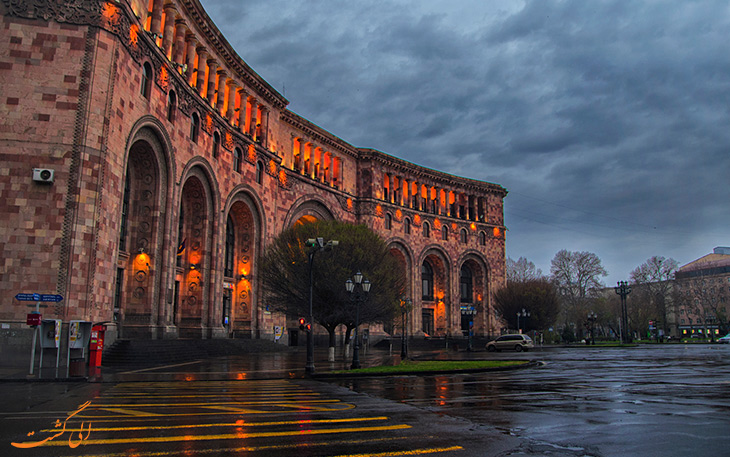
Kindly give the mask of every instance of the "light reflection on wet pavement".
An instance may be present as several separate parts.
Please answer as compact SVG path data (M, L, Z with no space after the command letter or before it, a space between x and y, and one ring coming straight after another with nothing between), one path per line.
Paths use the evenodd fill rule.
M476 423L493 427L526 440L525 445L514 455L627 456L730 455L730 347L717 345L668 345L631 348L563 348L527 353L471 354L471 358L528 359L544 360L545 364L539 368L469 375L350 379L336 382L356 391L404 403L441 414L466 418Z

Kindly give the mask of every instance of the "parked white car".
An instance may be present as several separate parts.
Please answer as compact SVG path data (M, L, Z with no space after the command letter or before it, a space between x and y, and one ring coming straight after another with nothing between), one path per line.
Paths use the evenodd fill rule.
M722 344L730 344L730 333L726 335L725 336L718 339L718 342Z
M532 340L529 336L522 334L509 334L500 336L496 340L488 342L486 346L487 351L494 352L492 351L510 350L512 349L518 352L527 351L535 346Z

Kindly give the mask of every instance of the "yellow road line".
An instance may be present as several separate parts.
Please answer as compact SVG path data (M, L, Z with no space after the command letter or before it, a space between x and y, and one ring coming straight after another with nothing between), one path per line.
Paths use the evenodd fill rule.
M93 445L135 444L148 443L162 443L186 441L184 442L197 441L263 438L293 436L308 436L329 434L369 432L402 430L411 428L411 426L406 424L400 424L389 426L357 427L330 429L288 431L272 432L246 433L225 434L211 435L192 435L178 436L129 438L89 440L84 440L83 445ZM43 446L68 446L68 442L63 440L61 441L49 441L43 444Z
M332 440L323 442L301 443L303 442L285 444L220 448L197 449L193 452L197 455L213 454L217 455L226 454L238 454L246 452L256 452L274 450L290 449L294 448L301 449L350 445L357 445L388 442L401 441L409 438L407 437L389 437L385 438L379 438L355 440ZM180 456L180 450L173 450L171 451L158 451L140 452L138 451L133 454L136 457L155 457ZM107 453L96 455L85 454L85 457L127 457L131 454L127 452L122 452L118 453Z
M303 406L291 405L288 411L268 409L266 410L235 408L227 408L223 411L222 407L214 408L202 408L205 409L221 409L216 412L199 412L197 411L193 414L189 412L179 413L166 413L162 414L156 413L149 413L142 411L129 410L129 414L119 416L77 415L74 418L91 420L95 422L121 418L127 418L132 415L138 418L151 416L180 417L219 415L252 414L283 414L294 411L321 412L339 412L352 409L356 406L346 403L337 403L330 406ZM108 409L104 408L97 408L98 411L120 412L112 408ZM277 404L276 406L289 406L287 405Z
M122 431L155 430L187 429L198 428L221 427L260 427L269 426L292 425L327 424L373 421L381 421L390 419L386 416L381 416L377 417L365 417L338 419L316 419L283 421L259 422L244 422L246 421L223 423L197 424L192 424L168 426L145 426L123 427L93 427L93 432L108 431ZM41 431L51 433L57 432L57 429L49 429Z
M133 407L194 407L238 405L278 405L291 403L291 400L281 400L279 401L244 401L240 402L236 401L218 402L190 403L123 403L119 404L93 403L90 407L95 408ZM308 399L297 402L302 404L323 403L336 403L341 401L337 399Z
M449 452L459 450L463 450L463 447L459 446L450 446L452 447L419 449L402 451L394 451L379 453L346 454L335 456L333 457L391 457L402 456L421 455L433 453Z
M154 395L150 393L131 395L124 395L102 396L98 398L105 399L134 399L152 396L156 399L161 398L208 398L231 397L238 397L242 396L247 397L291 397L320 396L321 394L312 392L302 393L268 393L264 392L250 393L226 392L222 392L218 394L181 395Z

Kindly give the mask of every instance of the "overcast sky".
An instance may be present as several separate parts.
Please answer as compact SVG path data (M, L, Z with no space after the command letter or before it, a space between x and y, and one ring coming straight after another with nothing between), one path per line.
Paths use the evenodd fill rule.
M548 274L554 253L562 249L594 252L609 272L604 283L613 285L654 254L674 258L683 265L730 243L730 5L724 1L656 1L378 0L269 0L262 2L234 0L202 0L203 6L241 57L291 102L288 108L355 146L373 148L420 165L466 177L497 183L510 191L504 202L508 257L526 257Z

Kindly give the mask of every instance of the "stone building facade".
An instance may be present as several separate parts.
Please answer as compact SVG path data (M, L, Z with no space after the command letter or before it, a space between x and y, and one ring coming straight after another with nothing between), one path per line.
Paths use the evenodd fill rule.
M235 52L196 0L91 0L67 1L1 0L2 30L0 37L0 154L3 166L0 175L0 287L4 299L0 305L3 338L30 331L24 322L28 303L12 299L19 293L60 294L64 299L45 308L43 317L110 323L110 332L133 338L270 338L275 325L293 327L286 317L269 313L261 297L256 264L267 244L284 229L299 221L330 218L369 225L387 241L407 272L409 293L415 305L410 321L411 335L445 335L461 331L461 306L476 306L475 333L490 334L498 327L492 309L492 292L505 283L505 233L502 204L507 191L499 185L462 178L421 167L375 150L355 147L287 109L288 101L257 74Z

